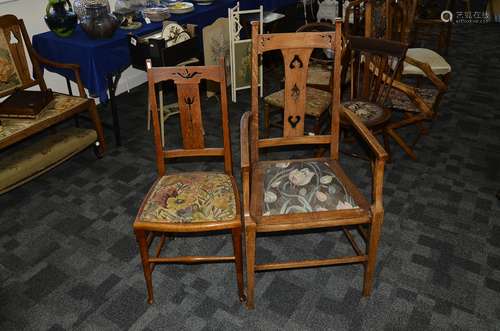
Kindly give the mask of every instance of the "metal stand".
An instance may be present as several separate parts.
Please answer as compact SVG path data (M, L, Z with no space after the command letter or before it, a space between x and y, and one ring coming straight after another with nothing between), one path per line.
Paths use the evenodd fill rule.
M110 97L109 102L112 114L113 123L111 127L109 124L103 122L101 126L108 128L112 128L115 136L115 141L117 146L122 146L121 139L118 111L115 98L116 89L120 78L121 78L121 72L115 75L108 75L108 88ZM79 118L82 118L86 120L91 120L83 115L78 115L80 116L75 116L75 125L79 128ZM66 81L69 95L73 96L70 80L66 78Z
M108 75L108 86L110 97L109 102L112 114L113 125L113 129L115 137L115 141L117 146L121 146L121 138L119 122L118 110L116 104L115 96L116 90L119 80L121 77L121 72L114 75Z

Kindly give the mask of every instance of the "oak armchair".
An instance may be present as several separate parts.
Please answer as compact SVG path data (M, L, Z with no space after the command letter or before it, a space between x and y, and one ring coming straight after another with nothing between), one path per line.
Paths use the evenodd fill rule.
M364 265L363 295L369 295L372 288L376 255L383 217L382 189L385 163L388 154L354 113L340 106L340 84L333 84L331 92L333 109L330 122L331 134L313 136L304 134L305 96L309 58L314 48L329 48L335 55L333 73L334 81L339 83L341 75L341 57L342 49L341 24L338 20L335 32L314 32L262 35L258 33L258 26L254 24L252 34L252 111L244 114L241 120L241 163L247 263L247 307L251 309L254 305L255 272L273 270L357 263ZM341 228L356 253L351 256L296 261L256 263L256 238L258 233L292 231L322 228ZM258 59L264 52L280 49L283 55L285 72L285 101L283 127L283 136L274 138L259 138ZM339 134L341 113L346 118L369 145L374 155L373 172L372 203L368 201L343 171L339 163ZM269 148L280 148L299 145L310 146L319 144L328 146L330 158L294 159L266 161L260 159L261 150ZM366 245L360 247L351 234L352 229L359 231Z

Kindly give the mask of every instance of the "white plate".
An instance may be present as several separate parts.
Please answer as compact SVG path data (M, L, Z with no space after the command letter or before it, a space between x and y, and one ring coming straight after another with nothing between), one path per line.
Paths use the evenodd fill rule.
M177 2L177 3L170 5L169 6L170 13L175 14L182 14L192 12L194 9L194 4L189 2Z

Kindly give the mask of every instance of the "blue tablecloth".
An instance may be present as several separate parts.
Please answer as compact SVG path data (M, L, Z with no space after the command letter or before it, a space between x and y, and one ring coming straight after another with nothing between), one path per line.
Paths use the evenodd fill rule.
M101 102L106 102L108 98L107 90L108 86L108 76L120 73L130 65L130 58L127 34L132 33L139 36L161 29L162 23L145 24L142 28L133 31L118 29L111 39L101 40L91 40L79 26L70 38L61 38L50 32L39 34L33 36L33 46L40 55L50 60L58 62L79 64L82 80L91 95L99 97ZM212 24L218 17L227 17L227 8L232 7L236 4L237 0L217 0L212 6L196 6L195 11L181 15L172 15L170 20L183 24L188 23L197 24L200 31L203 27ZM296 2L296 0L242 0L241 5L242 9L254 8L262 3L265 10L272 10L289 5ZM56 72L74 81L73 74L65 70L46 68L51 71Z

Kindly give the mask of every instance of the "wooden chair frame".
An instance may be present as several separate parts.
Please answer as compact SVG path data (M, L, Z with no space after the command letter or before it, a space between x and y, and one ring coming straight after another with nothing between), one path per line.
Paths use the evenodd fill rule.
M253 25L252 72L252 111L244 114L241 120L241 163L247 263L247 307L251 309L254 305L254 296L255 272L260 271L356 263L361 263L365 266L363 289L363 295L370 295L372 287L376 254L383 217L382 189L385 163L388 155L373 135L352 112L340 106L340 84L334 84L332 91L332 99L333 109L331 119L331 131L330 135L304 136L304 126L298 120L304 117L305 91L305 80L301 79L307 72L308 58L313 48L329 48L334 50L335 62L333 73L334 81L339 83L341 75L341 53L342 48L341 23L336 21L336 32L291 33L258 35L258 23ZM343 181L349 182L338 163L339 155L339 133L341 112L367 143L375 155L372 168L373 174L372 201L371 205L364 200L365 212L359 209L355 209L267 216L262 216L259 198L259 184L257 180L261 174L259 166L268 161L259 161L259 151L265 148L296 145L329 144L330 159L319 159L330 163L331 167L336 169ZM256 264L255 257L256 233L325 228L341 227L357 255L337 258ZM259 101L257 85L258 81L258 59L264 52L278 49L282 51L285 63L285 87L286 93L294 91L295 101L286 101L285 119L292 117L292 121L284 121L284 136L276 138L259 139ZM346 226L354 226L360 231L367 244L365 253L358 247ZM364 223L369 227L367 232L363 227ZM294 70L301 65L303 70Z
M450 72L442 76L435 74L430 65L406 55L405 62L419 68L425 75L417 78L417 86L412 86L402 82L403 75L402 70L397 80L392 87L404 93L421 112L417 114L409 112L404 112L404 119L396 123L392 123L386 127L385 131L404 151L409 156L415 161L417 157L412 148L418 141L420 137L428 133L428 129L422 123L426 121L434 120L437 115L437 109L444 94L448 88L448 83L452 74ZM414 30L416 23L415 17L417 10L417 0L401 0L398 2L390 1L390 15L392 22L392 26L390 38L411 44ZM437 95L432 105L427 104L418 93L417 88L420 84L422 78L426 78L437 91ZM395 130L410 125L417 125L417 135L410 144L406 143Z
M233 221L213 221L190 223L149 222L140 221L138 217L134 223L134 230L139 246L148 295L148 303L153 303L152 273L156 264L163 263L190 264L212 262L235 262L240 302L244 301L242 250L241 233L242 225L240 207L240 201L236 182L233 176L229 121L228 114L226 82L224 61L222 58L219 66L159 67L153 68L150 60L147 61L147 70L150 107L153 117L154 136L157 170L159 179L165 175L166 171L165 160L174 158L197 157L222 157L224 161L224 172L230 176L235 197L236 209L236 215ZM234 256L194 256L160 257L166 238L165 233L181 233L210 232L230 229L232 236ZM165 151L162 146L159 113L155 111L158 107L155 85L168 80L172 80L176 86L179 103L183 148ZM202 122L199 85L202 78L219 84L221 96L220 101L222 121L223 139L223 147L217 148L205 148L204 135ZM149 249L155 238L161 233L159 242L154 254L150 256ZM140 216L144 207L144 202L139 212ZM150 198L148 194L144 201Z
M41 66L69 70L73 73L75 81L78 87L79 96L83 98L87 98L85 90L80 74L80 66L77 64L71 64L55 62L44 58L35 51L32 45L23 20L13 15L4 15L0 17L0 33L3 31L4 36L9 46L13 59L15 65L19 73L22 85L18 88L25 89L32 87L38 86L41 91L47 91L47 87L43 75L44 73ZM95 150L98 157L102 157L106 149L103 130L99 115L96 108L95 102L91 99L87 99L87 102L75 108L74 114L86 109L88 109L88 113L96 131L99 143ZM14 90L7 90L0 93L0 98L11 94ZM28 56L31 62L33 74L31 75L29 69ZM18 41L15 43L10 43L12 35ZM31 135L31 132L27 131L26 136ZM25 50L28 52L27 58Z
M428 129L422 123L436 118L436 111L443 96L447 90L451 72L440 77L433 72L430 65L417 60L407 55L405 55L405 62L419 68L430 82L437 90L437 95L432 105L428 105L418 93L417 88L408 84L401 82L402 77L402 70L393 84L393 88L400 91L408 96L415 106L419 109L420 113L405 112L404 119L398 122L389 124L384 130L384 134L392 138L403 150L407 155L416 161L416 155L412 148L418 141L420 137L428 133ZM379 37L386 39L399 41L407 44L411 43L413 35L417 2L416 0L399 0L397 3L393 0L386 0L383 9L385 17L385 34ZM371 0L357 0L350 3L347 9L347 15L353 15L355 8L359 8L364 3L364 13L358 15L364 17L364 37L373 37L373 4ZM417 128L417 134L411 143L406 143L396 131L397 129L414 124ZM418 83L425 76L417 77ZM385 143L386 148L389 152L389 144ZM350 30L345 32L349 36Z
M346 50L350 53L351 59L349 60L350 74L349 80L350 84L350 94L349 101L364 101L378 106L383 109L383 116L375 120L363 122L375 135L382 134L386 151L390 154L388 134L385 129L391 118L392 112L387 106L387 101L392 88L395 83L403 64L407 48L405 44L394 41L360 37L356 36L348 36L346 44ZM342 118L341 123L344 128L349 129L350 125ZM362 155L346 153L351 156L358 157L365 159Z

